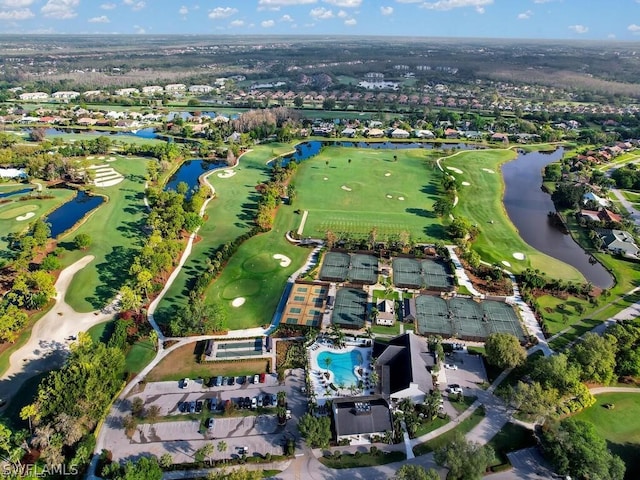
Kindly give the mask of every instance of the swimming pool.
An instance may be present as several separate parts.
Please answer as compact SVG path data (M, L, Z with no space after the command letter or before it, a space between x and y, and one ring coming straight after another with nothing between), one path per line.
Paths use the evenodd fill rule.
M359 379L354 372L355 368L362 365L363 361L362 353L359 350L355 349L348 352L342 353L338 353L327 351L323 351L319 353L317 358L318 368L321 370L329 370L334 374L333 381L334 385L340 385L346 387L353 385L357 385Z

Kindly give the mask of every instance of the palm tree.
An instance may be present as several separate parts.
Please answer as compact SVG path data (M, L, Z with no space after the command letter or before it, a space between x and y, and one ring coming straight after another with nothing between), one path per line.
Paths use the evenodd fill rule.
M323 362L325 365L327 372L325 373L329 374L329 366L331 365L332 361L333 360L329 357L325 357L323 361Z

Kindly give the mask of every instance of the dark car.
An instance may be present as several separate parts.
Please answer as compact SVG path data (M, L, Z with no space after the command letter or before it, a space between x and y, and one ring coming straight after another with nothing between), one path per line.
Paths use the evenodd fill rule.
M195 409L196 413L201 413L203 408L203 401L201 400L197 400L196 403Z
M269 394L265 394L263 397L263 406L266 407L271 406L271 395Z
M238 377L237 378L236 383L239 385L243 385L246 381L246 376L240 376Z
M186 402L179 402L178 407L179 412L183 412L181 413L187 412L188 408L188 403Z
M213 397L213 398L208 399L208 407L210 411L214 411L217 407L217 398Z
M215 377L210 377L207 383L208 388L209 387L213 387L216 386Z
M196 411L196 403L195 401L191 401L190 403L189 401L189 413L195 413Z
M227 384L231 386L235 384L235 377L229 377L228 380Z
M222 380L221 386L222 384L222 386L226 386L228 382L228 377L223 377Z
M244 408L250 408L251 406L251 401L250 397L244 397Z
M207 419L205 423L205 427L209 430L212 430L214 426L214 418L211 417Z

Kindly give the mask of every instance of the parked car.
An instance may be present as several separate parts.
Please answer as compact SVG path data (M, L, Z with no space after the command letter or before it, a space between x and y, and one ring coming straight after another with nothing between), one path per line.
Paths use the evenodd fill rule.
M263 407L263 395L258 395L257 398L257 407Z
M236 382L239 385L243 385L246 381L246 376L242 375L243 376L238 376Z
M266 379L266 375L265 373L261 373L259 376L259 383L265 383Z
M251 406L251 401L250 397L244 397L244 408L250 408Z
M216 386L221 386L223 381L223 377L221 376L217 376L216 379Z
M195 401L191 401L189 404L189 413L193 413L192 414L196 412L196 403Z
M179 412L185 413L188 409L188 403L186 402L179 402L178 407Z
M217 406L217 398L213 397L209 399L208 400L208 408L211 412L212 411L216 410Z
M251 400L251 409L256 409L257 407L257 398L255 397L254 396Z
M214 418L210 417L206 420L205 425L205 426L208 430L212 430L214 427L214 422L215 422Z
M266 407L271 406L272 402L271 401L271 395L269 394L264 394L263 397L263 406Z
M201 413L203 408L203 402L202 400L198 400L197 402L196 400L196 405L195 407L196 413Z
M239 447L239 453L245 455L249 453L249 448L246 446L242 446L244 447Z
M458 366L454 364L450 364L446 363L448 364L444 364L444 368L446 369L457 370L458 368Z
M186 388L188 387L190 383L190 379L188 378L184 378L181 383L181 388Z
M288 410L287 408L286 413L286 419L288 420L292 418L292 414L291 410Z
M259 375L257 374L256 373L253 377L253 383L255 384L259 383Z
M228 377L223 377L222 380L221 384L222 386L226 386L228 382Z
M448 386L448 389L449 393L454 394L462 394L463 392L461 387L457 384L452 384Z
M231 386L235 384L235 377L231 376L233 377L229 377L228 380L227 384Z

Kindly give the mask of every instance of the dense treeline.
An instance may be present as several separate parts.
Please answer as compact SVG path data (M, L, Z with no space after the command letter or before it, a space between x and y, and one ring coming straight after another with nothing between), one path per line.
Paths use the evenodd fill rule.
M628 164L620 168L613 170L611 177L615 182L617 187L623 189L627 189L640 190L640 169L634 164Z

